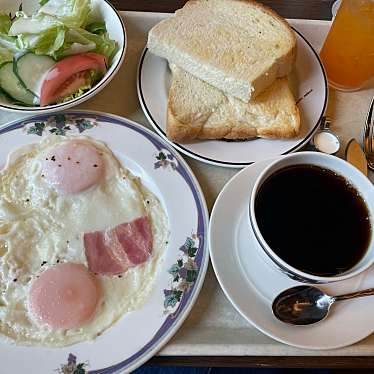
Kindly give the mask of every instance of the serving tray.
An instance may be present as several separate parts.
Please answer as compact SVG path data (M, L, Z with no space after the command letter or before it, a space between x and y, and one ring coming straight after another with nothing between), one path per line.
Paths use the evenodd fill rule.
M310 351L291 347L267 337L245 321L231 305L222 292L211 267L209 267L201 293L189 316L173 339L160 351L159 355L191 356L195 355L204 356L247 356L297 356L301 355L348 356L374 355L374 335L352 346L330 351ZM140 107L137 96L136 83L138 61L145 45L148 29L169 15L161 13L122 12L128 33L128 48L124 63L118 74L106 88L91 100L77 107L77 109L91 109L121 115L151 128ZM342 142L342 150L337 156L343 156L346 143L352 137L360 138L360 132L370 100L374 93L374 88L352 93L344 93L330 90L329 103L327 114L332 117L332 128L339 136ZM210 165L185 157L199 181L205 195L210 210L218 194L227 181L239 171L235 169L226 169ZM290 24L302 33L318 51L321 47L330 25L330 21L298 20L289 20ZM0 126L21 116L0 111Z

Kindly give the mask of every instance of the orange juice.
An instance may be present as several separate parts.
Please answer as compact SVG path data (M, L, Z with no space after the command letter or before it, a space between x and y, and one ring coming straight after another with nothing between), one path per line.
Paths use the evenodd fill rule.
M324 65L330 85L338 89L350 91L358 89L374 76L374 0L343 0L320 53L320 56Z

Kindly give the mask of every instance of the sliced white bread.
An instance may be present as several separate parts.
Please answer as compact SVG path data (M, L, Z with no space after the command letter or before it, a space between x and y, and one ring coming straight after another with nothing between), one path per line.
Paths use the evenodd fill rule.
M289 138L297 136L300 126L300 116L292 93L289 87L287 78L279 78L267 89L249 103L245 103L236 98L225 95L223 92L186 72L175 65L171 65L172 73L172 84L169 91L166 134L169 139L176 142L184 142L196 139L220 139L243 140L255 137L272 138Z
M151 52L166 59L182 68L186 71L229 94L246 102L260 93L274 82L277 77L283 77L289 73L294 62L296 49L296 41L294 33L286 21L269 8L250 0L190 0L171 17L162 21L152 28L148 35L148 47Z

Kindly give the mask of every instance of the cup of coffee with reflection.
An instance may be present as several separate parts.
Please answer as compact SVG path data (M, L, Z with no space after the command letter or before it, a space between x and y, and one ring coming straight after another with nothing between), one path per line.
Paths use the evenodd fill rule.
M374 243L372 233L374 210L374 187L367 177L349 163L336 157L316 152L301 152L285 156L273 162L259 175L252 192L249 209L249 220L258 242L260 250L266 259L291 278L306 283L327 283L343 280L354 276L365 270L374 263Z

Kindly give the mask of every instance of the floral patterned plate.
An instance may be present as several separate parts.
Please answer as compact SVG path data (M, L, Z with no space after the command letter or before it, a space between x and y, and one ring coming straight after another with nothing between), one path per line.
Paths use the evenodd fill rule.
M38 115L0 127L0 167L4 166L8 154L12 149L25 144L37 142L45 135L52 134L59 136L82 133L106 143L120 161L134 174L141 177L143 183L157 195L167 212L169 218L170 236L161 267L157 275L155 286L143 308L125 315L109 329L94 340L60 348L26 347L0 343L0 360L2 364L1 373L36 373L40 374L57 372L65 374L102 374L130 372L153 356L174 334L187 316L195 301L202 286L208 263L207 236L208 215L205 200L198 183L185 161L164 141L151 131L129 120L116 116L94 112L70 111L54 115Z

